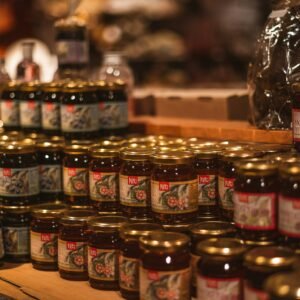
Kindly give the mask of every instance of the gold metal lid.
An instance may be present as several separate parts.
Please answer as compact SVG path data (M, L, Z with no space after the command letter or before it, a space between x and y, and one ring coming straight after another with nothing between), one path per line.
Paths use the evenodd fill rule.
M193 162L194 156L192 152L188 151L182 151L178 152L171 152L167 153L163 152L158 152L152 155L152 159L155 164L164 164L168 165L177 164L188 164Z
M141 161L150 160L151 155L153 154L153 150L152 149L144 148L123 148L120 154L121 159L126 160L130 160L128 161L135 160Z
M249 248L262 247L268 246L272 246L276 245L276 242L273 240L263 240L259 241L247 240L242 240L242 243Z
M30 213L30 206L2 206L1 209L2 209L4 213Z
M71 210L94 210L94 207L90 205L68 205L68 208Z
M256 144L251 146L250 145L250 149L254 151L258 151L263 153L266 154L271 154L283 152L287 152L291 150L292 148L292 146L291 145L277 144Z
M36 148L41 151L61 151L63 148L63 144L59 142L54 142L50 140L46 140L44 141L40 141L36 143Z
M120 235L122 239L127 240L139 240L140 237L145 236L154 231L161 230L163 229L161 225L156 223L153 223L146 222L142 223L129 223L123 224L120 230Z
M57 135L55 136L51 136L50 139L51 142L64 144L65 142L65 140L63 136L59 136Z
M60 92L62 89L62 84L63 86L62 82L56 81L52 81L54 82L50 82L42 84L41 88L43 92Z
M290 179L288 178L294 177L299 178L300 176L300 163L298 162L299 163L287 164L289 163L284 163L280 165L279 169L279 173L281 177Z
M250 176L263 176L276 174L278 169L276 165L271 163L266 162L268 161L263 161L257 160L259 161L246 161L244 162L242 161L235 164L238 173L241 173Z
M188 142L188 146L193 149L222 149L222 147L220 147L219 143L215 141L207 141L203 142L204 141L200 142L196 142L192 143L193 142Z
M183 145L179 146L180 145L175 145L159 146L153 145L153 148L155 148L156 152L166 153L171 152L177 152L188 151L188 147Z
M179 224L164 224L162 225L165 231L174 232L176 232L188 234L189 230L189 228L191 225L191 223L181 223Z
M44 134L40 133L30 133L26 135L26 139L27 138L37 141L46 139L48 137Z
M62 92L65 93L73 93L87 92L96 90L96 86L92 86L86 82L82 81L71 81L69 82L68 82L62 86Z
M101 217L106 216L123 216L123 213L119 211L98 211L97 214L100 218L101 215Z
M119 157L120 152L118 148L110 148L112 149L106 148L101 147L103 146L93 146L89 149L89 153L91 157L96 158L112 158Z
M80 154L88 154L88 152L90 148L94 144L73 144L71 145L65 145L64 150L63 148L64 153L73 155Z
M4 153L13 154L22 154L35 153L35 149L33 145L28 144L18 141L14 142L12 142L4 144L0 146L0 152Z
M58 202L54 203L48 203L32 206L31 209L32 215L37 217L40 218L58 218L62 216L67 210L67 205L64 204L60 202L61 203Z
M228 234L232 234L236 233L236 229L234 225L232 223L221 221L206 221L208 222L203 222L194 224L189 227L189 229L190 233L196 237L199 236L205 236L209 237L218 236L223 236Z
M99 232L112 232L119 231L121 226L128 221L128 219L122 216L102 216L100 217L95 217L89 220L88 224L91 229L91 230Z
M252 151L236 150L238 151L227 151L227 150L220 154L221 159L227 161L235 161L241 159L252 158L257 156L257 153L256 153Z
M136 223L151 223L153 222L153 218L148 216L149 217L145 216L140 216L142 217L136 216L131 217L129 218L129 222Z
M13 132L8 132L0 135L0 141L6 141L4 142L15 141L19 141L23 139L24 139L24 134L20 132L16 131L11 131Z
M117 80L107 82L107 87L111 90L118 90L122 89L121 90L125 89L127 85L124 81L120 79L115 79Z
M3 90L8 91L16 91L20 89L21 82L13 80L8 82L4 85Z
M30 82L22 83L20 86L20 90L22 91L31 92L36 91L40 89L41 89L41 82L37 81L32 81Z
M93 216L96 216L96 212L94 210L84 209L71 209L66 212L60 220L61 223L65 225L71 225L69 226L76 225L83 225L87 223Z
M219 158L221 151L221 149L213 148L209 149L205 148L192 148L193 153L195 154L196 158L201 159L215 159Z

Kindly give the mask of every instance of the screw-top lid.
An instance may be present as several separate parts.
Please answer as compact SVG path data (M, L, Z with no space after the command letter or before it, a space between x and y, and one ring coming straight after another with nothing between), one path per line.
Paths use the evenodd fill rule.
M102 216L100 217L95 217L89 220L88 224L91 229L91 230L99 232L112 232L119 231L121 226L126 223L128 219L122 216Z
M300 177L300 162L299 162L291 164L287 163L285 163L281 164L279 168L280 176L285 178L298 177L296 178Z
M14 213L18 214L25 213L29 213L30 211L30 206L3 206L1 207L4 213Z
M123 148L120 154L121 159L126 160L137 160L141 161L150 160L151 155L153 154L153 150L148 148Z
M228 151L226 150L220 155L222 159L222 160L229 161L236 161L240 159L244 159L256 157L257 155L258 154L252 151L236 150L238 151Z
M216 237L228 235L236 233L236 229L234 225L232 223L221 221L206 221L208 222L203 222L194 224L189 227L189 231L193 236L197 238L198 237L202 238L207 237Z
M70 145L65 145L64 149L63 149L66 154L76 155L77 154L88 154L89 149L93 146L92 142L91 142L84 144L78 143L74 143Z
M273 240L242 240L243 244L249 248L262 247L268 246L272 246L276 245L276 242Z
M201 159L215 159L219 158L221 151L221 149L215 148L208 149L206 148L193 148L192 150L196 157L196 158Z
M154 231L163 229L161 225L156 223L151 223L145 222L143 223L131 223L123 224L120 231L120 235L122 239L127 240L139 240L140 237L145 236Z
M236 163L237 172L243 174L250 176L263 176L276 174L278 169L276 165L277 164L273 164L266 161L262 161L258 160L257 161L253 160L254 161L247 161L243 162L243 161Z
M72 81L68 82L62 86L62 92L67 93L75 93L86 92L95 91L96 89L96 87L92 85L91 86L88 82L82 81Z
M163 164L167 165L180 164L189 164L193 162L194 156L192 152L188 151L179 151L177 152L159 152L152 155L153 162L156 164Z
M104 148L101 146L94 146L90 148L89 151L90 156L94 158L112 158L119 157L120 152L118 148Z
M61 151L63 148L63 143L59 142L57 142L49 140L43 140L45 141L40 141L36 143L36 148L40 151L57 151Z
M96 212L92 210L84 209L72 209L68 211L67 211L61 219L61 223L65 225L70 225L68 226L77 225L84 225L94 216L96 216Z
M277 144L257 144L250 146L250 149L254 151L258 151L263 153L266 154L270 154L286 152L290 151L292 148L292 146L291 145Z
M58 81L52 81L54 82L50 82L42 84L41 88L43 92L60 92L62 88L63 83Z
M189 228L191 225L191 223L179 223L177 224L164 224L162 225L165 231L174 232L176 232L188 234L189 232Z
M23 91L29 92L33 92L38 90L41 89L41 82L37 81L32 81L30 82L22 83L20 86L20 90Z
M58 218L62 216L67 210L67 205L60 203L56 202L58 203L48 203L32 206L31 209L32 215L39 218Z
M31 144L27 144L20 141L15 141L17 142L11 142L0 146L0 152L4 153L13 154L22 154L35 153L35 149L33 145Z

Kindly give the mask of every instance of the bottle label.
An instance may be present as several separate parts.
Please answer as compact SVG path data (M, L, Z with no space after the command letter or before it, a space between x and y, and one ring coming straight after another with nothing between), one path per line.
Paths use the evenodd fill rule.
M120 258L119 266L120 274L119 279L120 277L120 287L123 289L130 291L134 291L138 292L139 290L139 260L137 259L125 257L126 256L121 255Z
M274 230L276 227L276 209L275 205L276 197L276 193L248 193L234 192L234 219L237 226L243 228L254 230Z
M87 268L86 250L87 246L85 242L80 242L64 241L60 239L58 239L58 263L59 269L61 269L67 271L78 272L82 272L86 270Z
M3 258L5 253L4 250L4 246L3 237L2 230L0 230L0 259L1 259Z
M296 238L300 238L300 198L293 198L285 197L281 194L279 197L279 225L278 223L279 230L282 234L287 236Z
M117 197L119 189L118 186L118 173L112 172L98 172L90 171L89 174L89 186L90 198L95 201L104 202L113 202L117 201L118 197Z
M40 190L41 192L50 193L57 193L62 191L62 169L61 165L40 165L40 169L39 167L40 173Z
M191 254L191 259L192 275L192 284L195 288L197 284L197 268L198 270L197 266L198 262L201 258L201 257L197 255Z
M151 201L152 211L160 213L177 214L193 212L198 210L198 202L197 195L198 183L196 178L196 180L177 182L171 182L151 181Z
M227 178L219 176L218 179L218 185L219 191L220 203L223 209L228 210L232 210L234 209L233 198L234 184L235 178Z
M64 167L63 170L63 187L64 193L69 195L76 196L83 196L88 195L88 172L86 168L68 168Z
M200 206L203 205L207 206L208 205L215 205L217 204L217 200L216 196L217 192L216 190L217 186L217 176L215 175L198 175L198 203Z
M31 251L31 258L34 260L42 262L56 262L57 260L57 244L58 234L52 233L40 233L32 231L30 233L31 248L30 253Z
M197 276L197 295L201 295L201 300L223 299L227 299L234 300L242 298L241 291L241 280L238 278L223 279L219 278L210 278L202 276Z
M59 130L60 128L60 105L59 103L49 102L43 102L42 105L42 128L48 130Z
M100 129L113 129L124 128L128 126L128 106L127 102L100 102L99 106L99 110L100 112L99 117Z
M293 141L295 142L299 142L300 140L300 109L295 109L294 107L292 110L292 121L293 137Z
M39 189L39 180L38 167L33 167L31 168L0 168L0 195L8 197L21 197L35 195L39 194L40 190Z
M31 128L40 127L41 125L41 115L40 102L32 100L22 101L24 100L20 101L20 123L22 127L26 127Z
M89 277L97 280L110 281L117 281L119 277L118 274L118 264L117 266L118 258L118 252L115 250L102 249L98 249L93 247L88 247L88 269Z
M3 122L5 127L6 126L18 126L20 122L19 119L19 102L16 100L6 100L2 99L1 102L1 119Z
M66 40L60 40L56 42L56 46L59 64L83 64L88 63L88 46L86 41Z
M281 18L286 14L287 10L288 9L279 9L281 10L276 10L272 11L270 15L269 14L269 18Z
M28 255L30 254L29 227L8 227L4 226L3 229L3 237L5 253L7 254L14 255Z
M179 300L190 299L190 290L191 268L180 270L165 272L143 269L145 268L140 267L140 300L159 299L177 299Z
M99 117L98 113L97 104L61 104L61 128L63 132L93 132L99 130L99 123L98 121Z

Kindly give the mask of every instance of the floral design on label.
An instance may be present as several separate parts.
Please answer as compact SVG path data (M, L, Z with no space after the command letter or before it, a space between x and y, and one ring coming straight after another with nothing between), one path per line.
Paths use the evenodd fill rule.
M127 102L100 102L99 107L100 114L99 119L100 129L110 129L123 128L128 126L128 106Z
M127 290L132 291L139 291L139 260L137 259L125 257L122 254L120 257L119 270L121 271L119 272L120 276L119 275L120 281L120 287Z
M61 127L63 132L91 132L99 130L99 124L98 120L99 118L98 113L97 104L61 104Z
M193 212L198 210L198 197L197 199L198 190L197 192L198 187L197 178L196 180L177 182L167 182L151 181L151 202L152 210L159 213L177 214L184 213Z
M199 261L201 257L197 255L191 254L191 259L192 275L192 284L195 288L197 284L197 267L198 261Z
M276 207L275 209L276 193L248 193L234 192L234 220L237 226L243 228L255 230L274 230L276 227Z
M140 269L140 299L143 300L164 299L173 300L183 300L190 299L190 286L191 272L190 268L186 269L167 272L163 272L144 269L142 266Z
M62 190L62 169L61 165L40 165L40 191L43 192L50 193L54 193L61 192Z
M86 41L64 40L60 40L56 42L56 46L59 63L60 64L80 64L87 63L88 61L88 46Z
M86 270L87 268L87 258L86 251L87 246L85 242L80 242L64 241L60 239L58 239L58 263L59 269L76 272L82 272Z
M244 286L244 300L267 300L269 299L267 293L266 293L263 291L255 289L251 287L245 281Z
M88 269L89 277L95 279L99 280L112 281L118 281L118 264L117 266L118 258L118 252L115 250L102 249L98 249L93 247L88 247Z
M34 260L44 262L56 262L57 260L57 251L58 243L57 245L58 234L50 233L40 233L32 231L30 233L30 243L31 247L30 248L31 258Z
M59 103L49 102L44 102L42 105L42 125L43 129L50 130L59 130L60 128L60 105Z
M215 175L198 175L198 204L201 205L216 205L216 201L217 201L216 197L217 191L216 192L217 184L217 176Z
M38 167L34 167L32 168L20 168L16 169L10 168L0 168L0 195L10 197L8 196L18 197L29 196L39 194L40 190L39 189L39 182Z
M4 248L3 237L2 230L0 230L0 258L1 260L4 256L5 252L4 253Z
M226 178L219 176L218 179L218 181L219 195L222 208L228 210L233 210L234 208L233 198L234 184L235 178Z
M41 123L41 109L40 102L32 100L27 100L29 101L20 101L20 123L22 127L30 127L28 128L35 127L40 127Z
M105 172L98 172L90 171L89 174L89 186L90 198L93 200L101 202L113 201L117 201L117 194L119 189L118 186L118 173L113 172L109 173Z
M64 193L69 195L80 196L84 195L88 195L88 170L85 168L68 168L64 167L63 172L63 180L64 184L63 185Z
M19 117L19 104L18 100L6 100L2 99L1 102L1 119L3 122L5 127L6 126L18 126L20 122Z
M30 254L29 227L3 227L3 239L5 252L6 254L15 255L25 255Z

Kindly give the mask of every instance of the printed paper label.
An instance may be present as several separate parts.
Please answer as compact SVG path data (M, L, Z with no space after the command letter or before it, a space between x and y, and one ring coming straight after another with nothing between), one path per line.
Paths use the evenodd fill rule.
M6 100L2 99L1 102L1 119L3 122L5 127L6 126L18 126L20 122L19 119L19 101L17 100Z
M63 185L64 193L70 195L77 196L88 195L88 170L85 168L68 168L64 167L63 170L63 179L64 183Z
M32 100L25 101L21 100L23 101L20 101L20 123L22 127L32 128L33 127L40 127L41 125L41 111L40 102Z
M233 210L234 209L233 198L234 184L235 178L226 178L219 176L218 179L218 185L219 191L220 203L223 209L229 210Z
M2 230L0 230L0 258L1 260L4 256L4 248L3 237Z
M99 117L100 129L112 129L123 128L128 126L128 106L127 102L100 102L99 107L100 114Z
M30 254L29 227L8 227L4 226L3 229L3 237L5 253L7 254L14 255L28 255Z
M42 125L43 129L50 130L59 130L60 128L60 105L59 103L49 102L44 102L42 105Z
M88 46L86 41L66 40L60 40L56 42L56 46L59 64L80 64L87 63L88 61Z
M62 169L61 165L40 165L40 190L41 192L52 193L57 193L62 191Z
M119 279L120 277L120 286L123 290L124 289L131 291L134 291L138 292L139 290L139 260L137 259L125 257L122 254L120 257L120 261L119 266L120 274Z
M217 190L216 192L217 184L217 176L215 175L198 175L198 203L200 206L203 205L216 205L217 197L216 199Z
M262 291L255 289L251 288L245 281L244 286L244 300L267 300L269 299L267 293L266 293L263 291Z

